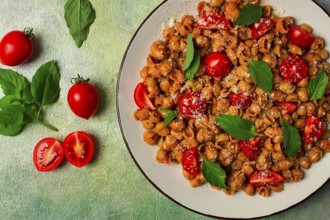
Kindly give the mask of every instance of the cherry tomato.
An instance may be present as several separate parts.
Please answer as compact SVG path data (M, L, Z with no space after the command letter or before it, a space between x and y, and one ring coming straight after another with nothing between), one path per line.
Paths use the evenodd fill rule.
M156 109L150 100L148 96L149 93L148 92L146 85L142 82L141 81L136 87L134 91L134 99L137 106L141 109L148 108L152 110Z
M28 61L31 57L33 53L34 49L34 44L33 42L34 36L32 33L32 29L26 28L24 32L16 30L9 32L4 36L0 42L0 62L5 65L10 66L15 66L20 65Z
M291 43L303 49L305 49L309 48L314 41L315 39L315 37L310 33L300 27L296 25L290 25L289 27L288 38Z
M205 100L201 95L199 92L191 92L186 94L182 97L181 98L179 102L179 108L182 114L188 118L193 118L193 119L201 117L205 112L207 107L206 101Z
M290 114L294 112L298 107L296 105L289 101L282 101L277 104L277 105L282 115L286 114Z
M286 81L294 83L297 83L307 77L308 73L308 67L306 63L303 59L298 56L294 55L285 58L281 61L280 66L280 74L282 78Z
M249 158L251 159L255 159L258 158L262 151L262 148L264 144L264 141L262 137L261 136L257 136L247 141L239 141L239 144L240 148L245 155Z
M61 143L62 142L60 142L54 138L44 138L38 142L34 149L33 156L33 161L35 166L37 170L43 172L47 172L53 170L59 166L63 159L64 155L63 147Z
M182 156L182 165L184 170L190 174L194 176L197 176L200 171L200 169L198 165L198 154L196 146L185 151Z
M249 108L251 104L255 101L255 96L252 94L242 93L238 94L232 93L229 96L229 97L231 104L235 106L240 109L245 109Z
M308 116L306 119L306 125L303 132L302 139L304 144L313 143L314 143L321 137L324 130L324 127L320 119L314 116Z
M88 163L89 163L93 156L94 150L94 143L92 139L88 133L82 131L79 131L71 133L65 137L63 145L64 149L64 153L67 160L72 164L80 168L84 166Z
M215 13L210 13L208 14L203 14L199 19L197 22L197 28L204 29L227 29L232 28L232 25L229 20L224 17L223 15Z
M223 53L219 52L211 52L204 57L203 61L203 65L207 74L212 77L223 77L227 76L230 72L232 68L232 64L231 61L227 55Z
M67 96L67 100L70 108L74 114L85 119L89 119L97 110L99 103L99 97L98 92L96 88L93 84L89 83L89 79L86 80L81 77L78 74L78 78L74 78L73 81L75 82L73 86L69 89Z
M267 170L259 170L252 173L249 178L250 182L251 185L255 187L268 186L270 186L275 185L284 181L284 177L282 175L275 171Z
M258 22L253 25L252 30L252 38L256 40L257 40L262 36L267 33L270 29L276 25L276 22L269 18L264 17L266 18L261 18Z

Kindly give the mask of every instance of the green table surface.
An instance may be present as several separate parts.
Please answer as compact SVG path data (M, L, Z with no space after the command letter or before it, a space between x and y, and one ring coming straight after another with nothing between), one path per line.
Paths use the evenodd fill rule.
M208 218L181 207L162 194L149 183L139 170L133 161L125 145L121 135L117 119L116 106L116 83L121 61L130 40L137 28L144 19L162 0L91 0L96 12L96 19L90 30L88 39L80 49L77 48L68 32L64 18L64 9L65 0L28 0L24 1L0 0L1 7L0 20L0 36L14 29L24 29L24 27L33 27L36 38L36 51L31 61L24 65L12 69L23 74L30 80L38 66L51 60L56 60L61 71L61 94L58 102L50 106L46 107L44 116L45 120L58 127L60 132L53 132L36 124L29 124L21 134L15 137L0 136L0 219L141 219L208 219ZM96 151L93 161L86 167L79 169L66 162L53 172L43 173L36 171L32 161L32 154L35 144L44 137L53 137L63 140L68 133L79 130L83 130L92 134L96 144ZM92 82L99 88L101 99L100 107L96 115L89 120L85 120L74 116L67 105L66 96L68 90L71 85L69 80L77 74L91 78ZM291 209L264 219L330 219L330 183L328 183L312 197ZM317 0L329 13L330 10L330 0Z

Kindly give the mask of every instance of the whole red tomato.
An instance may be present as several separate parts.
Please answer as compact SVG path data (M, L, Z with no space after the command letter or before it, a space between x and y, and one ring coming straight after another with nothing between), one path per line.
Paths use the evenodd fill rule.
M88 119L96 112L99 105L99 97L98 92L96 88L93 84L89 83L89 79L84 79L78 75L78 77L73 79L74 85L70 88L68 92L67 99L69 106L73 113L80 117L85 118L83 119Z
M310 47L314 41L315 39L314 35L313 35L305 30L299 26L294 25L290 25L288 34L289 40L292 43L303 49L306 49Z
M205 55L205 56L202 63L205 68L205 71L209 76L214 77L226 77L230 72L232 68L232 64L231 61L227 55L223 53L219 52L212 52Z
M16 30L10 32L5 35L0 42L0 62L5 65L10 66L15 66L20 65L28 61L31 57L33 53L34 49L34 44L33 42L34 36L32 32L32 28L25 28L24 31L20 31Z

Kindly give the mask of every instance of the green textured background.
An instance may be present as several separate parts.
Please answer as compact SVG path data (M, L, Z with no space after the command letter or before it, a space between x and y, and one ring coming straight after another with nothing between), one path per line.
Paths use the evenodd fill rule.
M128 152L121 136L118 125L115 104L116 81L122 57L133 34L145 17L162 1L158 0L91 0L96 12L96 20L92 26L87 40L79 50L76 46L69 33L64 20L64 0L0 0L1 9L0 18L0 36L14 29L21 30L25 27L33 27L37 38L35 55L29 63L12 69L21 73L31 80L36 69L42 64L53 59L57 61L61 74L61 96L57 103L46 108L45 113L45 120L58 127L60 131L56 133L35 124L28 125L21 135L14 137L0 137L0 219L187 219L208 219L176 204L157 191L144 177L135 165ZM78 130L83 130L92 134L97 146L95 157L89 165L81 169L77 168L66 162L53 172L47 173L41 173L36 171L32 162L32 153L35 145L40 139L50 136L62 139L69 133ZM77 117L72 114L66 102L66 95L70 85L70 79L78 73L86 77L90 77L92 82L98 86L101 96L101 103L100 108L96 115L87 121ZM303 203L289 210L266 219L330 219L330 182L316 194ZM321 4L330 12L330 0L317 0ZM239 203L236 210L239 212Z

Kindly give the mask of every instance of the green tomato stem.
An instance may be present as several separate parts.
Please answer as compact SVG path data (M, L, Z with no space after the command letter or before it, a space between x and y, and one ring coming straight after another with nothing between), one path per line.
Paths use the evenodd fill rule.
M43 121L39 119L36 119L35 122L40 124L49 129L57 132L58 130L58 129L50 124Z

